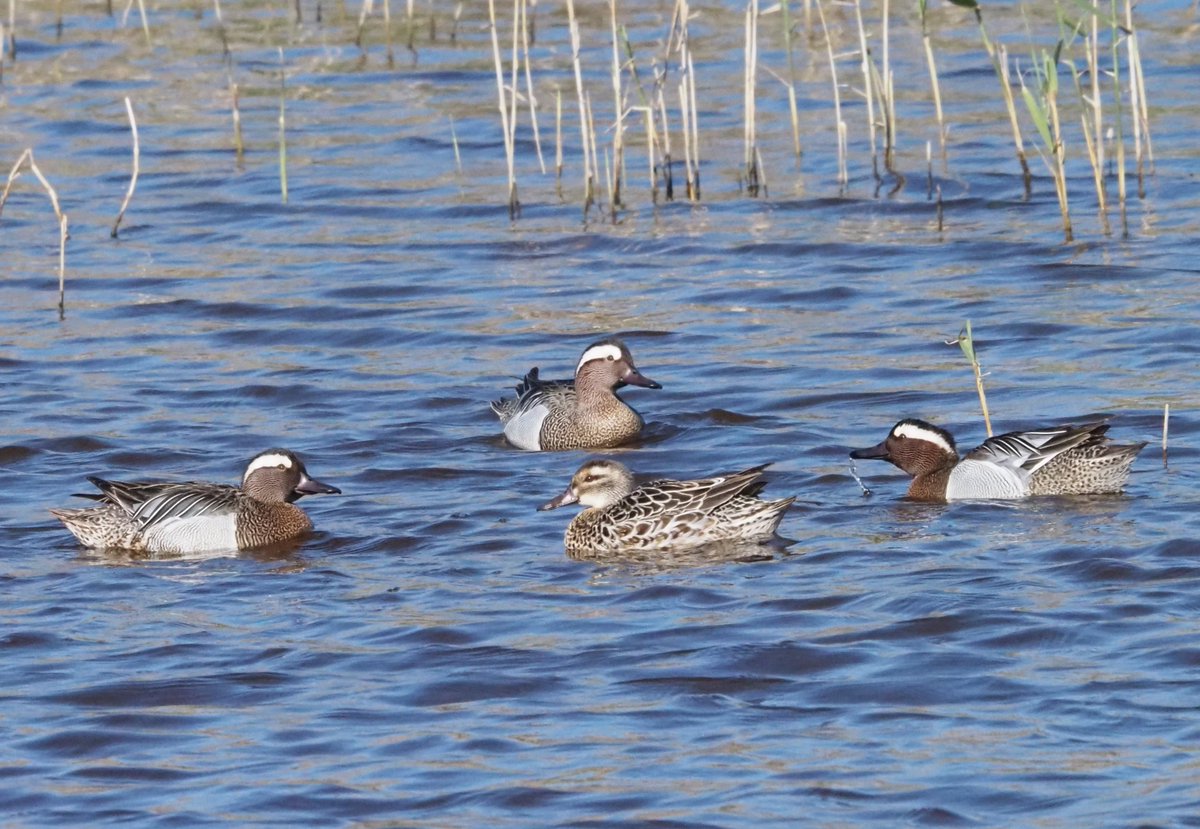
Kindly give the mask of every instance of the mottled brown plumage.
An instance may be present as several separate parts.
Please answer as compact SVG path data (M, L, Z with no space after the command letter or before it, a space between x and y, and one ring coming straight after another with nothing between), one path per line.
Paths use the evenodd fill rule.
M755 542L770 539L794 497L768 502L756 497L766 484L759 480L767 464L729 475L700 480L657 480L636 487L632 474L624 465L610 460L592 460L579 467L566 491L539 509L551 509L575 502L590 507L577 515L568 526L564 539L567 554L604 553L661 548L678 549L725 541Z

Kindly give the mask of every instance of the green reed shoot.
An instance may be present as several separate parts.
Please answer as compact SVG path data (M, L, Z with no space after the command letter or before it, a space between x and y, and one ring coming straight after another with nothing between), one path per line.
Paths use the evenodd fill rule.
M982 379L982 374L973 339L971 324L968 319L956 339L947 344L958 344L971 365L973 372L987 434L990 438L993 434L987 402Z
M140 167L140 146L136 121L130 98L126 96L124 100L132 134L133 148L133 165L130 183L110 233L112 238L117 238L120 224L133 196L138 178Z
M1064 151L1057 103L1058 85L1057 58L1043 51L1040 63L1034 60L1034 71L1037 82L1037 92L1031 91L1020 75L1019 80L1024 101L1044 146L1037 148L1054 181L1062 218L1065 240L1069 243L1073 238L1066 183Z

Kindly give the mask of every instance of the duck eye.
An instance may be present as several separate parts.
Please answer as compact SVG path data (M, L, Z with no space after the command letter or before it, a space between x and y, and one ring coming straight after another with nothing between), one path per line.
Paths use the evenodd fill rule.
M277 468L281 470L285 470L287 468L285 464L281 463L277 465Z
M606 357L607 361L614 361L615 357L613 355L609 355Z

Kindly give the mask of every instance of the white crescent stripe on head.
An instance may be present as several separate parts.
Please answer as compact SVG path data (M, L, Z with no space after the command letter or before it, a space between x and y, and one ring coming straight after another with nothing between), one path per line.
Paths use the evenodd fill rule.
M243 485L253 471L264 468L283 466L285 468L292 468L293 465L291 459L286 455L274 453L267 453L254 458L247 468L243 478Z
M610 344L603 344L593 346L587 349L582 356L577 366L576 373L581 369L584 364L593 360L609 359L616 360L621 359L621 351L617 346Z
M951 454L957 454L941 434L910 423L905 423L898 426L893 432L893 436L926 441L934 444Z

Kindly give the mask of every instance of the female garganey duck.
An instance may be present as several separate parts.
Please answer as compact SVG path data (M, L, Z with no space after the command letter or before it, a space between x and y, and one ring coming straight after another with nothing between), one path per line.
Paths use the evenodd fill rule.
M771 538L794 497L768 502L756 497L766 484L759 480L767 464L729 475L701 480L657 480L636 487L631 471L619 462L602 459L585 462L575 474L564 492L538 509L547 510L578 502L588 508L573 518L565 533L565 545L568 555L668 548L682 549L722 541L757 542Z

